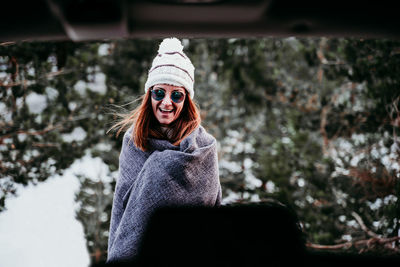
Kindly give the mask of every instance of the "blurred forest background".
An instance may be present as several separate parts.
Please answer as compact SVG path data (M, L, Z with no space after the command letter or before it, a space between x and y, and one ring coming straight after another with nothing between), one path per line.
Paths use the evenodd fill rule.
M196 68L195 97L202 111L203 126L218 139L220 175L223 191L224 203L255 202L273 198L293 208L299 216L310 249L319 249L357 253L400 254L400 150L398 137L400 124L400 41L376 40L313 38L262 39L183 39L186 54L191 58ZM113 191L118 171L118 158L122 139L105 133L117 118L111 112L132 109L137 103L132 101L142 94L147 73L161 40L153 39L77 43L69 42L25 42L0 44L0 211L5 209L5 199L17 194L16 185L38 184L54 174L61 174L76 160L88 154L102 159L109 167L109 171L100 173L96 180L77 174L82 185L75 199L79 205L76 215L84 227L88 249L94 262L105 261Z

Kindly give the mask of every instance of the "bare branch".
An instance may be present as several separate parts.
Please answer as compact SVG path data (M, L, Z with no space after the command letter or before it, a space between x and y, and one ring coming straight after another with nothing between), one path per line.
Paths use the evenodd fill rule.
M0 137L0 144L3 143L3 140L11 137L15 134L24 134L33 136L36 135L43 135L58 128L62 128L65 124L67 122L71 122L85 119L90 118L90 115L82 115L74 117L70 116L69 116L67 120L63 122L61 122L55 125L50 125L44 129L43 130L35 131L22 130L18 130L15 132L4 135Z
M18 86L22 84L22 82L18 81L20 82L0 82L0 86L7 87L11 87Z
M14 135L14 134L18 134L35 135L42 135L57 128L63 127L62 126L62 124L58 124L53 126L54 125L49 126L44 129L40 131L30 132L32 131L19 130L14 133L8 134L0 137L0 145L3 141L3 140L8 138Z
M364 232L365 232L370 236L376 238L380 238L379 235L378 235L367 228L362 219L356 212L352 211L351 215L353 216L361 227Z
M33 142L32 147L38 147L42 148L45 147L59 147L59 144L49 143L34 143Z
M381 239L380 242L381 244L386 243L394 242L400 240L400 236L396 236L396 237L387 238L385 239Z
M0 42L0 46L8 46L16 44L16 42L2 42L1 44Z
M356 248L363 245L363 246L367 246L369 249L374 243L377 244L382 245L400 240L400 236L395 236L397 237L385 238L378 238L380 237L361 240L355 241L351 241L339 244L333 245L324 245L309 243L306 244L307 247L315 249L326 250L348 249L352 247ZM362 252L367 250L363 249L359 251Z
M323 147L323 152L325 155L328 154L329 141L328 135L325 128L327 123L327 115L330 110L330 107L327 105L322 108L321 114L320 127L320 131L323 138L323 144L322 149Z
M332 250L344 248L347 249L354 245L353 244L352 242L348 242L344 243L335 245L322 245L310 243L307 243L306 246L311 248L325 250Z
M63 70L58 70L60 71L52 72L45 74L46 79L47 78L50 78L61 75L67 73Z
M23 85L26 87L26 86L35 84L38 82L33 80L13 81L7 82L3 80L4 81L0 81L0 86L7 87L11 87ZM74 70L70 69L72 70L61 70L47 73L37 78L37 80L45 78L46 79L50 79L54 77L72 72Z

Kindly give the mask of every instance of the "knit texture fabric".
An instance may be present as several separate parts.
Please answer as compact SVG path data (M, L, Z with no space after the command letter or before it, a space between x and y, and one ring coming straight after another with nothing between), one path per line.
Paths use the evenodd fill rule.
M167 206L182 205L195 205L210 206L221 205L221 187L219 179L217 154L215 138L208 134L203 127L199 126L177 146L172 145L168 140L149 139L152 148L149 152L144 152L137 148L131 139L132 127L125 133L119 161L119 175L114 194L108 248L108 262L133 259L137 255L142 236L149 218L156 208Z
M175 38L166 38L160 44L157 56L153 59L152 65L148 73L148 77L144 88L146 93L152 86L159 84L166 84L184 87L188 92L192 100L194 96L194 72L195 68L190 60L183 51L183 46L179 40Z

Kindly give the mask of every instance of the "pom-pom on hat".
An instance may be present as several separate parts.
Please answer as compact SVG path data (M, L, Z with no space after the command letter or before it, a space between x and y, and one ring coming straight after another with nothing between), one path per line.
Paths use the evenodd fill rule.
M183 46L179 40L175 38L166 38L161 43L158 50L158 55L153 59L152 66L149 71L147 80L145 84L145 92L147 92L149 88L157 84L166 84L185 87L191 98L195 97L193 88L194 82L194 69L195 69L190 60L183 51Z

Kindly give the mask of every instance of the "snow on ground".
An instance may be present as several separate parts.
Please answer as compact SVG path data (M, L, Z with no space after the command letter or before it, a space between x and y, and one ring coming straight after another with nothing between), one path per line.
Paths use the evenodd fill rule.
M78 160L61 176L50 177L47 181L34 186L21 187L18 191L18 197L7 199L6 204L7 210L0 214L0 266L11 267L23 266L42 267L52 266L64 267L88 267L90 262L82 225L75 218L76 205L74 201L74 194L79 188L79 182L75 174L80 173L84 170L85 174L95 177L99 175L99 169L106 173L104 161L87 155Z

